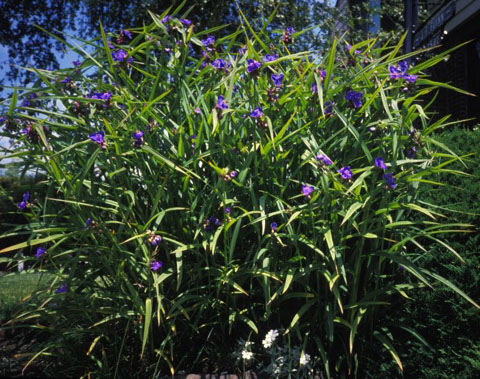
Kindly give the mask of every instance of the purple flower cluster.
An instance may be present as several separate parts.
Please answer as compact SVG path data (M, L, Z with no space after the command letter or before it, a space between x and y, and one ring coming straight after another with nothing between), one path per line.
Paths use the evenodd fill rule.
M36 258L38 259L40 258L47 253L47 249L43 247L39 247L36 252Z
M213 36L209 36L205 39L204 39L201 41L204 46L207 47L213 47L215 43L215 37Z
M20 106L23 107L34 107L38 106L39 102L38 101L34 101L32 105L32 100L33 100L39 97L38 96L36 93L32 93L28 95L28 98L24 99L22 102Z
M346 94L345 95L345 99L348 101L350 101L354 108L361 108L363 104L362 101L363 95L364 94L360 92L356 92L355 90L348 90Z
M220 220L218 218L211 216L213 217L210 217L204 221L204 230L208 232L212 232L216 230L221 224Z
M25 128L21 129L21 132L25 135L26 135L28 141L29 141L32 143L38 143L40 139L40 135L38 133L31 124L27 124ZM44 125L44 129L45 131L45 127Z
M263 62L268 63L266 62L271 62L275 61L279 58L278 54L270 55L272 54L268 54L263 58Z
M108 101L112 99L112 94L111 92L101 93L97 92L93 92L93 93L86 96L87 98L91 99L102 100L106 100Z
M135 147L140 147L144 142L144 132L142 131L136 131L133 135L134 143Z
M279 75L273 74L271 76L272 81L273 81L275 86L277 87L281 87L283 82L284 76L283 74L277 74Z
M131 40L133 39L133 37L130 31L126 30L122 30L120 33L120 35L125 37Z
M163 240L161 236L159 235L155 235L153 233L150 239L151 243L152 246L156 246Z
M393 79L398 79L402 78L409 82L414 83L415 83L418 77L417 75L411 75L407 74L408 66L408 65L407 61L402 61L396 66L392 65L391 67L390 65L390 78Z
M283 37L282 35L281 41L285 43L285 44L289 44L292 43L292 35L294 32L294 31L293 27L287 27L287 28L284 32Z
M278 224L276 222L272 222L270 225L271 229L271 232L274 233L278 230Z
M238 54L240 55L244 55L247 51L248 50L247 45L244 45L243 47L238 50Z
M334 114L333 105L335 104L334 102L329 100L330 101L325 102L324 107L324 115L327 116L333 116Z
M325 155L318 154L316 157L316 160L321 163L327 165L333 165L333 161Z
M228 68L228 63L223 59L216 59L211 65L217 69L224 69L224 70Z
M151 270L154 271L158 271L163 265L164 264L160 261L152 260L151 265Z
M302 185L302 193L309 199L311 199L312 195L314 191L314 186Z
M89 135L89 138L93 141L99 144L101 149L105 149L106 148L106 144L105 139L104 140L105 135L104 131L99 131Z
M383 158L382 157L378 157L374 159L375 165L375 166L383 170L386 170L387 168L387 167Z
M261 107L256 107L250 114L251 117L255 118L259 118L264 116L263 112Z
M228 109L228 105L226 104L224 96L220 95L218 97L218 101L216 107L217 108L221 110L226 110Z
M87 218L87 220L83 229L85 230L89 228L91 226L93 226L92 221L92 219L91 218Z
M252 60L254 59L249 59L248 62L247 71L250 75L251 74L257 73L257 69L258 70L262 67L263 63L258 61Z
M346 167L341 168L338 172L341 176L343 179L347 180L352 178L353 174L351 170L350 166L346 166Z
M55 293L60 294L60 293L64 293L68 292L68 288L66 284L66 283L62 284L55 292Z
M21 210L25 210L28 204L29 196L30 198L30 193L27 191L23 196L23 200L19 203L18 204L18 208Z
M121 49L117 50L119 51L112 51L112 57L114 61L121 63L125 62L128 56L128 54L125 50ZM131 58L128 58L127 63L132 63L133 61L133 57L129 57Z
M383 178L386 182L387 184L392 190L396 188L397 184L396 183L396 179L393 175L393 173L385 173L383 176Z

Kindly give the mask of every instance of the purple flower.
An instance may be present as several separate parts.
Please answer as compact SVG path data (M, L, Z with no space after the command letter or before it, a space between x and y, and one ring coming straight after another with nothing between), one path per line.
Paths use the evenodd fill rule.
M271 76L272 81L274 82L275 86L280 87L281 87L283 82L284 76L283 74L277 74L279 75L273 74Z
M397 185L396 184L396 179L393 175L393 173L385 173L383 176L383 178L389 186L393 189L395 189Z
M192 135L191 138L192 142L191 147L193 149L195 149L196 145L196 143L197 135Z
M112 93L110 92L103 93L95 92L94 93L87 95L87 98L99 100L111 100L112 96Z
M270 225L272 233L275 233L278 229L278 224L276 222L272 222Z
M349 90L345 95L345 99L352 102L354 107L357 108L358 108L362 107L363 103L362 104L363 93L354 91L355 90Z
M230 207L226 207L225 209L225 213L228 215L232 214L231 213L231 208Z
M224 96L220 95L218 97L218 101L216 107L217 108L222 110L226 110L228 109L228 105L226 104Z
M256 118L263 117L264 115L262 111L261 107L256 107L250 114L251 117Z
M160 269L162 267L163 263L161 261L157 261L153 260L151 263L151 267L152 271L156 271Z
M188 26L192 25L192 21L187 19L180 19L180 21L183 25Z
M405 60L402 61L398 63L400 64L398 66L401 71L405 73L408 69L408 62Z
M326 77L326 71L325 70L321 70L320 73L322 79L325 79Z
M243 47L238 50L238 54L243 55L247 52L248 49L247 46L248 45L244 45Z
M63 284L54 292L58 294L60 293L64 293L68 292L68 287L67 287L66 283Z
M26 209L28 202L30 194L28 191L23 195L23 199L19 204L18 202L18 207L21 211L22 210Z
M333 163L330 158L329 159L326 155L322 155L318 154L316 157L316 160L320 162L324 162L322 163L328 165L333 165Z
M61 83L65 83L64 84L72 82L71 81L71 79L68 75L66 78L61 81Z
M263 59L263 62L272 62L277 60L278 58L278 54L274 54L274 55L267 54Z
M74 66L76 68L80 66L81 66L82 62L80 61L73 61L72 63Z
M38 259L44 255L45 253L46 255L47 249L43 247L39 247L37 250L36 254L36 258Z
M233 170L230 174L231 178L233 178L237 177L238 173L238 172L234 170L234 172Z
M131 40L133 39L132 33L127 30L122 30L120 33L120 35L123 37L124 36Z
M91 218L87 218L87 220L84 228L83 228L84 230L88 228L91 224L92 222Z
M135 145L136 147L140 147L144 142L143 135L144 137L144 132L142 131L137 131L133 134L133 138L135 139Z
M317 84L318 83L314 82L313 81L311 89L313 93L318 93L318 89Z
M402 71L399 67L395 66L390 66L390 78L393 79L397 79L403 77L404 72L402 72Z
M262 67L263 63L258 61L252 60L254 59L249 59L248 61L247 72L251 74L253 73Z
M294 34L294 28L292 27L287 27L286 31L290 34Z
M89 137L91 140L98 143L102 149L104 149L106 145L105 143L104 136L105 136L104 131L98 131L98 132L90 134Z
M415 156L417 152L417 148L416 147L412 147L412 148L408 150L406 154L409 159L413 159Z
M335 104L334 102L329 100L330 101L325 102L324 107L324 115L329 116L333 115L334 114L333 105Z
M213 46L215 43L215 37L213 36L209 36L205 39L204 39L201 41L204 46Z
M161 236L159 235L152 235L151 242L152 246L156 246L163 240Z
M216 230L221 224L220 220L219 219L212 216L213 217L209 217L204 223L204 230L208 232L211 232Z
M386 164L385 163L383 158L382 157L379 157L375 158L375 166L383 170L386 170L387 168Z
M212 64L212 66L218 69L226 69L228 66L227 62L223 59L216 59Z
M1 116L0 119L0 124L4 123L7 119L5 115L3 116Z
M200 108L198 107L196 107L194 112L196 113L194 114L200 114L201 112Z
M171 17L172 16L168 15L159 22L164 23L168 23L170 21Z
M410 75L406 74L402 77L408 82L415 83L418 77L417 75Z
M128 55L128 54L125 50L121 49L116 52L117 51L112 51L112 57L114 61L120 62L124 62ZM128 59L128 63L134 62L133 61L133 57L131 57Z
M344 167L337 171L339 172L342 177L342 178L347 180L348 179L352 178L353 174L350 168L350 166L345 166L347 167Z
M408 64L406 60L399 62L398 66L390 66L390 78L393 79L398 79L403 78L407 81L413 83L415 83L418 77L417 75L411 75L407 74L408 66Z
M309 199L311 199L311 195L314 191L314 186L302 185L302 193Z

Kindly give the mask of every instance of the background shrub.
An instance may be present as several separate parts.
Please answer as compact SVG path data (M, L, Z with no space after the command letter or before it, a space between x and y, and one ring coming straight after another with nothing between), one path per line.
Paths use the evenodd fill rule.
M384 314L387 323L407 325L413 328L429 342L431 349L417 341L406 340L398 349L405 366L405 376L426 378L444 378L453 377L474 378L480 374L480 338L479 331L472 325L477 325L480 320L479 312L447 288L437 288L434 290L422 289L412 294L412 299L395 302L395 307ZM467 169L459 161L452 165L452 169L465 171L470 176L456 176L440 174L434 179L446 185L440 186L426 185L422 187L420 197L424 202L432 204L442 204L451 211L443 210L444 214L453 220L473 224L472 233L453 234L449 236L449 244L462 254L465 264L452 264L449 254L433 243L429 248L432 254L424 255L419 262L425 268L436 271L476 299L480 298L479 254L480 236L478 229L480 213L480 176L478 148L480 141L480 136L477 128L466 129L460 127L441 132L435 137L463 157ZM378 357L383 352L375 350L365 369L365 374L373 377L392 372L394 369L387 356L383 356L384 364L378 365Z

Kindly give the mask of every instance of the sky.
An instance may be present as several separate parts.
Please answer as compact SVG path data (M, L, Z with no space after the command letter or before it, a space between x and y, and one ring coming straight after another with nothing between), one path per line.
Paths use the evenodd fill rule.
M8 49L4 45L0 44L0 78L4 79L8 69ZM58 58L60 68L69 68L73 67L72 61L79 59L78 55L72 52L67 52L64 56ZM11 142L8 138L0 136L0 147L7 147L11 145ZM12 92L9 88L8 90L0 90L0 97L6 97ZM4 153L0 152L0 165L8 163L12 161L11 159L1 159L2 154ZM21 84L19 83L13 83L5 80L5 85L14 86ZM0 175L4 174L6 170L0 167ZM66 33L71 35L75 34L71 31L66 29ZM72 39L67 37L67 41L71 43L73 42ZM1 106L0 104L0 111L4 111ZM0 116L2 116L1 112Z

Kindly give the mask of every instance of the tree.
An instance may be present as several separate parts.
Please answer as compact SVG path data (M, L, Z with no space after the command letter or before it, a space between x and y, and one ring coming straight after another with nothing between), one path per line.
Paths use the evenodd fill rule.
M100 20L107 31L111 31L142 26L149 19L148 11L160 14L171 6L174 10L180 1L158 0L129 1L125 0L77 0L54 1L32 0L0 0L0 43L7 48L10 67L6 75L6 82L16 82L24 87L30 82L32 75L20 68L31 66L50 70L59 68L59 60L63 55L62 45L36 25L59 37L66 31L86 39L90 39L98 34ZM290 25L297 31L312 26L315 20L320 16L319 9L325 10L329 7L326 1L320 2L309 0L240 0L236 2L204 0L190 0L187 17L193 20L197 31L226 23L230 25L225 32L231 32L237 29L241 22L236 3L251 23L258 24L262 18L266 18L278 7L275 17L270 26L271 30L285 28ZM318 27L303 35L299 49L319 47L325 30ZM322 20L323 26L328 25Z

